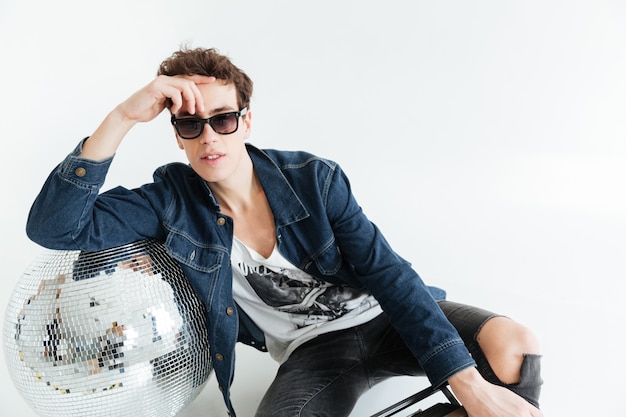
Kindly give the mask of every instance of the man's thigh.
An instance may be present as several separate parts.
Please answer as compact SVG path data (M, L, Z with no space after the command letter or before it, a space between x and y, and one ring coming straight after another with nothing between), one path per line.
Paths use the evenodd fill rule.
M285 363L280 366L276 377L266 393L257 411L256 417L330 416L335 417L348 416L361 395L375 384L393 376L410 375L425 375L420 366L400 336L390 323L387 316L383 313L369 322L349 329L321 335L297 348ZM457 329L473 354L478 354L475 336L485 322L496 314L470 306L445 301L440 303L443 312Z
M417 362L395 330L390 324L384 313L368 323L349 329L322 335L296 349L287 361L280 366L276 377L262 401L257 412L256 417L329 416L337 417L348 416L361 395L375 384L391 376L404 375L416 375L423 373Z

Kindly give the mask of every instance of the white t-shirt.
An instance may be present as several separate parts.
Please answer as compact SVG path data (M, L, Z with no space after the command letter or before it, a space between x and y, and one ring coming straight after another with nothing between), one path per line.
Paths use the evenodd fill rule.
M366 291L343 287L321 281L296 268L283 257L275 247L269 258L265 258L235 238L231 258L233 273L233 295L235 300L265 334L267 348L273 358L279 362L286 360L296 347L320 334L352 327L366 322L374 318L382 311L376 299Z

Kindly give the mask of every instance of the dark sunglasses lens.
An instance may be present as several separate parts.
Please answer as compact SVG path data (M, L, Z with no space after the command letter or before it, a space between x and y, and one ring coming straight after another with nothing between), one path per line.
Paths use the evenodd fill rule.
M179 135L183 138L194 138L200 135L202 132L204 121L199 120L195 119L179 119L176 123Z
M209 122L211 126L217 133L226 134L232 133L237 129L237 125L238 119L236 113L229 113L215 116L211 118Z

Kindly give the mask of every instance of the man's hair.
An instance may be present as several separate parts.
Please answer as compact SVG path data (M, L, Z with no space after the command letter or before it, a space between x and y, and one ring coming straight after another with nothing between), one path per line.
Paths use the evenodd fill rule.
M199 75L212 76L225 83L234 85L237 92L239 108L249 107L253 88L253 82L244 72L232 63L228 57L219 53L217 49L212 48L208 49L200 48L191 49L183 47L161 63L157 75L164 75L168 76L181 75Z

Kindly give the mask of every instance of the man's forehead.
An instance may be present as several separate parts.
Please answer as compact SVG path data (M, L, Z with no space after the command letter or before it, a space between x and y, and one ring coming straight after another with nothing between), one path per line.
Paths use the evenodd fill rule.
M197 87L204 96L206 94L212 97L215 96L215 97L220 96L235 98L236 99L237 95L237 91L235 85L221 80L217 80L211 83L201 84L196 83Z

